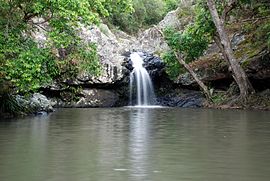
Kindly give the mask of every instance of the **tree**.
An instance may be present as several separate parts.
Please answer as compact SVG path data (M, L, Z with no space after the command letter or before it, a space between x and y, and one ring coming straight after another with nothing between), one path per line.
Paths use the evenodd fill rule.
M254 92L254 90L251 84L248 79L246 74L243 69L237 61L235 57L234 56L230 41L226 32L224 25L226 18L227 14L232 10L237 2L237 0L230 0L229 4L226 6L224 8L221 18L220 18L215 4L213 0L207 0L207 4L209 9L214 23L220 39L221 44L222 52L224 56L225 60L227 60L232 70L233 74L233 76L240 90L240 98L245 100L248 96L250 94Z
M131 0L132 5L133 9L134 10L129 13L123 13L121 6L115 6L114 10L112 10L109 16L110 17L105 18L105 22L106 21L110 24L120 28L122 30L128 33L135 34L141 29L147 28L152 25L159 23L162 19L168 12L176 9L179 2L179 0ZM117 2L119 1L114 1Z
M176 52L174 52L175 55L180 64L184 66L186 69L191 75L203 91L208 101L212 101L211 94L207 86L201 81L197 75L189 65L185 61L185 57L182 55Z
M188 27L185 31L181 33L169 28L166 29L164 35L165 39L170 47L172 51L173 52L168 52L174 54L172 55L165 55L165 62L166 60L166 56L171 57L169 61L173 61L177 60L191 75L200 87L204 93L208 101L212 101L211 96L211 94L207 86L201 81L197 75L189 65L188 63L194 60L203 54L204 50L207 48L208 42L206 38L206 37L198 35L198 31L194 31L193 26Z

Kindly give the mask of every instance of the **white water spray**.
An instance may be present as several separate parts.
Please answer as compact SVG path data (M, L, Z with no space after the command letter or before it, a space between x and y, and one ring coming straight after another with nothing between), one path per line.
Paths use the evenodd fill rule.
M132 64L134 68L130 76L130 103L132 106L133 94L134 88L136 91L136 102L137 106L144 106L153 105L153 104L155 100L155 96L153 87L152 82L149 75L147 71L143 66L143 60L137 52L130 54L130 58L132 62Z

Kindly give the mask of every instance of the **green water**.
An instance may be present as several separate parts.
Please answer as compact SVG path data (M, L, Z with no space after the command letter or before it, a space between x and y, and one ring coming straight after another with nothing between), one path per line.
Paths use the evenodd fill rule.
M21 119L10 122L0 122L0 181L270 181L270 112L225 110L157 108L153 109L127 108L118 108L116 109L61 109L47 116Z

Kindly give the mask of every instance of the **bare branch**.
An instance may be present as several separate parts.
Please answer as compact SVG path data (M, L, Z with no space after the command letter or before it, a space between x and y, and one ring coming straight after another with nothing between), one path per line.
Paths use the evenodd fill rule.
M47 32L49 32L48 29L47 29L43 27L39 24L33 24L36 26Z
M54 16L54 12L52 6L50 8L50 14L46 19L45 17L44 21L40 22L36 22L36 23L33 22L34 25L43 24L51 20Z
M209 91L207 86L201 81L197 75L189 65L184 61L185 57L184 55L174 51L174 54L180 64L184 66L185 68L190 74L200 87L203 91L203 93L204 93L206 97L209 102L212 102L211 94L210 91Z
M225 5L221 18L222 21L225 22L227 17L229 13L230 12L235 8L238 2L237 0L230 0L230 2L226 5Z

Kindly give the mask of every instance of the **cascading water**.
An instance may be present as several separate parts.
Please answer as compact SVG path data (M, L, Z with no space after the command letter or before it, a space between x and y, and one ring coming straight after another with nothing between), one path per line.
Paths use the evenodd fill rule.
M130 105L132 105L133 96L136 95L136 102L137 106L146 106L153 105L153 104L155 100L155 96L153 87L151 79L147 71L143 66L143 60L138 53L135 52L130 55L130 58L134 69L131 73L130 78Z

